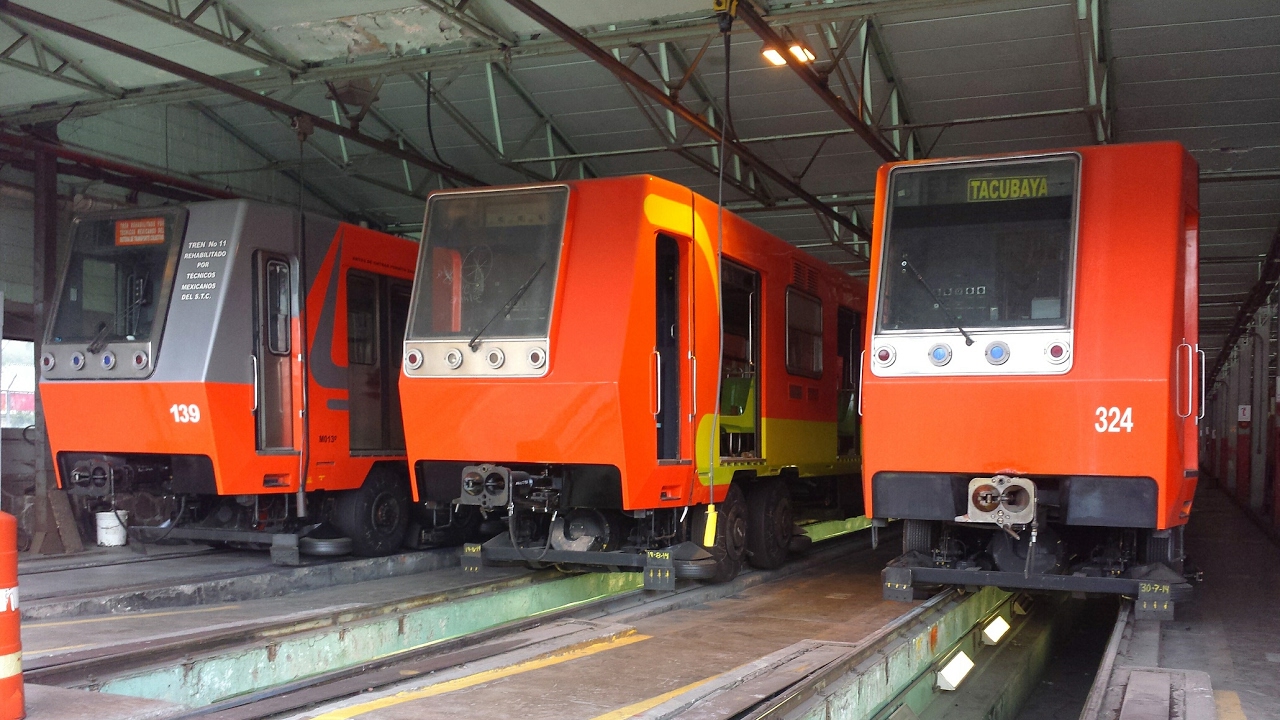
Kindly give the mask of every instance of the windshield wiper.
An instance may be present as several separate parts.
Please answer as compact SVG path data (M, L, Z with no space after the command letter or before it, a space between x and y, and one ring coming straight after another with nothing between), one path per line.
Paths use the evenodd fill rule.
M909 271L924 288L934 301L935 306L962 335L967 346L973 345L974 341L965 329L961 326L959 318L953 314L919 272L904 256L901 262L901 266L904 271Z
M524 295L546 265L545 260L534 272L517 290L498 312L485 323L468 342L468 347L474 352L480 338L490 325L500 317L505 315L509 316L511 311Z
M146 297L145 295L139 295L134 301L116 313L110 322L102 322L86 349L90 354L95 355L103 349L106 344L105 339L108 333L108 329L111 327L125 315L142 304Z

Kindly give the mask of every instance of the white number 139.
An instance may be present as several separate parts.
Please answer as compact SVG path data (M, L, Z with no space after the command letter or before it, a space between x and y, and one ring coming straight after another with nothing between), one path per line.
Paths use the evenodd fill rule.
M1095 412L1098 419L1094 426L1097 432L1108 432L1119 433L1122 429L1126 432L1133 432L1132 407L1127 407L1122 410L1117 407L1098 407Z
M174 422L179 423L198 423L200 420L200 410L197 404L175 404L168 410L173 416Z

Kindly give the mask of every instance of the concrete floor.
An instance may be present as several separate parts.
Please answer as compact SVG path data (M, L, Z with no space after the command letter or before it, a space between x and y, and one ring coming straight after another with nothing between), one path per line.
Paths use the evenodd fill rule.
M265 551L215 551L192 546L160 547L152 548L148 545L149 555L142 555L126 547L92 549L89 553L45 558L35 557L20 559L19 578L23 601L31 601L106 590L163 583L172 585L226 575L269 570L273 568L269 553Z
M215 603L183 608L22 622L23 654L27 661L58 655L84 652L104 646L194 634L214 628L229 628L347 608L402 599L524 573L522 569L488 569L482 579L455 566L434 571L294 593L286 596L229 603Z
M880 569L901 550L892 542L873 552L856 554L848 565L829 565L814 571L755 587L731 597L630 622L624 619L606 618L633 626L640 638L564 662L530 663L516 666L510 674L479 684L429 696L396 695L421 689L429 683L412 681L329 706L314 709L299 717L360 718L368 720L424 720L463 717L496 717L526 720L558 720L627 717L638 710L632 706L710 678L807 638L855 642L907 611L911 605L882 601L879 583Z
M1202 481L1185 538L1189 560L1204 573L1204 582L1195 586L1195 600L1177 608L1176 621L1162 623L1159 654L1161 667L1206 671L1210 674L1221 718L1241 716L1221 714L1224 707L1233 707L1237 695L1240 709L1249 720L1280 719L1280 549L1216 486Z

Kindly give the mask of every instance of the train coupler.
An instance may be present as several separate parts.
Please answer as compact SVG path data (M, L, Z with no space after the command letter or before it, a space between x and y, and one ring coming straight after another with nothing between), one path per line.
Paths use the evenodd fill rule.
M484 566L482 550L482 545L478 543L465 543L463 547L460 562L462 570L466 572L473 572L478 573Z

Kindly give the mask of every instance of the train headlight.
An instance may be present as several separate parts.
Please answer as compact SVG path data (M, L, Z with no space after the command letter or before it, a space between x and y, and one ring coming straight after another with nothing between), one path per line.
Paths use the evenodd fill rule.
M527 358L529 365L535 369L541 369L546 363L546 352L541 348L536 347L528 351Z
M411 349L405 353L405 365L412 370L417 370L422 366L424 359L422 352L416 349Z
M478 472L474 471L470 471L463 476L462 483L464 491L469 495L474 496L478 496L484 491L485 483L484 477Z
M1059 341L1054 341L1049 344L1045 350L1046 359L1053 364L1063 364L1070 356L1070 347L1067 343Z
M149 355L144 351L138 350L132 356L132 365L134 370L144 370L149 364Z
M492 348L487 352L485 356L487 364L492 368L495 369L501 368L505 361L505 356L502 350L498 348Z
M506 480L503 475L497 472L490 472L484 479L484 489L487 494L495 496L501 495L506 490Z
M446 352L444 359L449 368L456 370L461 366L463 359L462 353L455 348Z
M930 362L934 365L939 367L947 365L952 360L952 350L946 343L937 343L930 349L928 354Z
M43 371L47 372L52 370L56 364L55 356L50 352L44 352L41 357L41 366Z
M80 352L77 351L72 353L69 359L70 364L73 370L80 370L84 368L85 364L85 356Z
M896 352L893 347L886 345L876 349L873 358L877 364L883 367L887 367L893 364L896 359Z
M993 365L1002 365L1008 360L1010 352L1008 345L1000 341L994 341L989 344L985 351L985 356L988 362Z
M116 358L113 352L107 351L101 355L100 361L102 368L106 370L112 370L116 365Z

